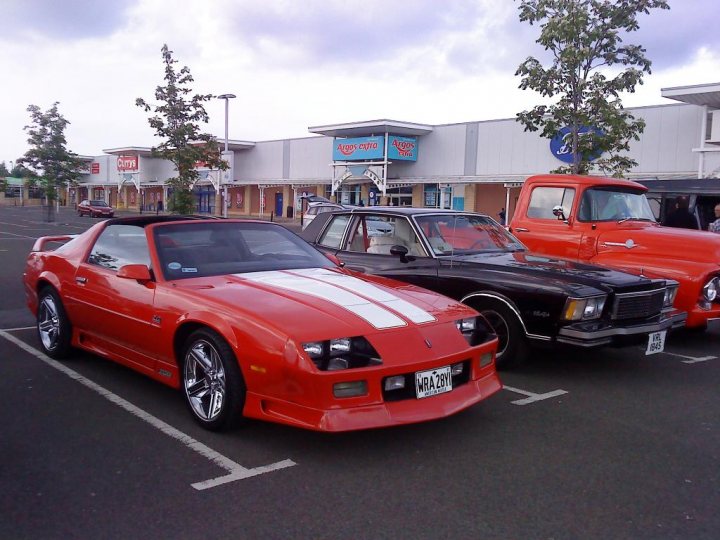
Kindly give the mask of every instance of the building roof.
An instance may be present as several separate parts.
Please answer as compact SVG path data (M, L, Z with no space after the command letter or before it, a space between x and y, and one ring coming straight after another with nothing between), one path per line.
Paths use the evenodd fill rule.
M152 157L152 147L143 147L129 146L127 147L123 147L107 149L102 150L104 153L112 155L136 155L144 157ZM256 143L251 141L245 141L228 139L228 149L233 151L238 150L246 150L255 147ZM223 151L225 142L224 138L216 138L216 142Z
M701 106L706 106L720 109L720 83L704 84L665 88L661 89L661 96L667 98L686 103Z
M428 134L433 131L433 127L429 125L383 119L381 120L376 120L346 123L322 126L314 126L308 127L308 131L312 133L328 136L339 137L349 137L391 134L405 136L415 136Z

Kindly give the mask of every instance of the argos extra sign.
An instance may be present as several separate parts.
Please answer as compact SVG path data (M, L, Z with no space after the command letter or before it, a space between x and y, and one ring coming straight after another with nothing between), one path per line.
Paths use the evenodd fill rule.
M369 136L371 137L348 138L334 138L333 161L342 161L381 160L384 156L385 136ZM417 161L417 139L413 138L388 135L387 159Z

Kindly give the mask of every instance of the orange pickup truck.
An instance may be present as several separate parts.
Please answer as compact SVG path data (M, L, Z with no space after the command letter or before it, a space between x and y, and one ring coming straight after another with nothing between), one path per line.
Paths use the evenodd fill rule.
M522 188L509 228L531 251L593 263L649 277L672 278L680 284L674 307L688 312L686 327L705 329L709 321L720 319L720 234L694 230L666 227L657 223L645 194L648 188L638 183L621 179L568 175L539 175L528 178Z

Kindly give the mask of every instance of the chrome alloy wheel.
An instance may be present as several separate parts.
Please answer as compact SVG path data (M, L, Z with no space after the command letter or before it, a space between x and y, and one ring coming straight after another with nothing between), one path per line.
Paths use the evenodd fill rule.
M226 396L226 377L220 355L216 348L208 341L201 339L192 344L186 353L184 365L184 389L193 412L202 421L210 422L216 419L222 412Z
M57 306L52 295L46 295L42 300L39 307L37 320L39 335L44 348L48 351L52 351L59 345L61 327L60 318Z

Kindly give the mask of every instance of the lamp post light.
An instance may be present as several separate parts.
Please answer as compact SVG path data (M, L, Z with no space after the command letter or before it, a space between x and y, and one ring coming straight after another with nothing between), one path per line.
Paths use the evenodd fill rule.
M226 154L229 150L228 123L229 104L229 100L238 97L233 94L228 93L217 96L218 99L223 99L225 102L225 141L224 150ZM223 211L222 213L223 217L227 218L228 199L228 189L226 183L223 188Z

